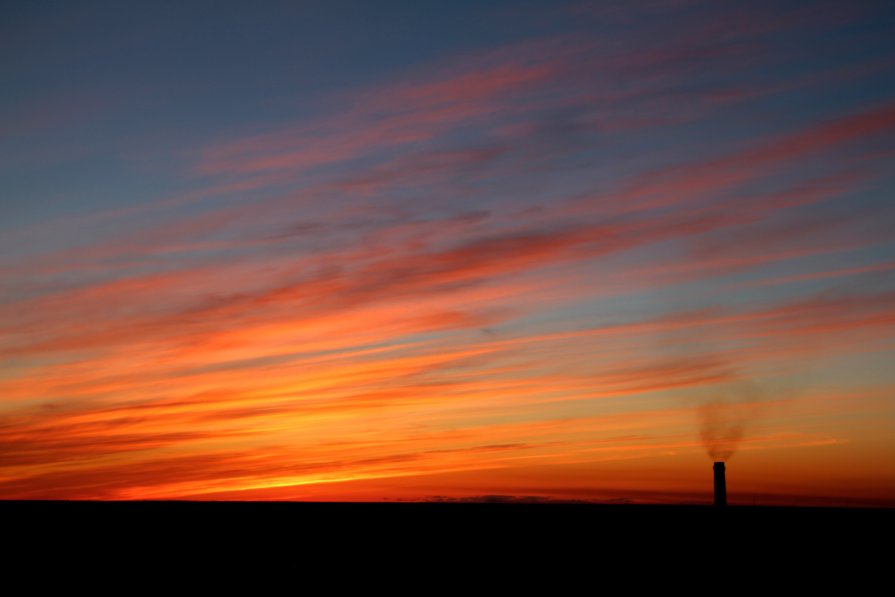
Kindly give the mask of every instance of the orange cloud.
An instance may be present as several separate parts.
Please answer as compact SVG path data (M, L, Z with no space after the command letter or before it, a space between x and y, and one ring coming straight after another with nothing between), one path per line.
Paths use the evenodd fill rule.
M612 147L615 134L681 125L720 105L764 93L705 82L698 92L680 92L682 75L721 56L753 55L736 44L715 49L663 37L641 52L614 54L600 42L571 36L526 43L438 65L336 100L356 103L328 115L204 147L191 167L197 188L153 202L29 228L8 242L18 248L33 233L103 229L2 265L0 312L0 459L0 498L150 498L361 499L462 499L499 495L561 499L705 500L702 478L688 468L705 459L695 428L698 399L781 367L806 374L798 381L814 400L768 399L768 425L743 440L743 489L734 497L800 495L799 486L769 483L754 471L778 454L800 454L779 475L810 470L805 486L838 497L821 464L832 454L859 454L864 440L891 451L891 439L874 427L873 416L886 414L888 386L851 411L857 390L818 397L819 363L835 370L840 356L885 354L895 324L895 294L884 284L802 291L794 282L890 271L892 264L866 255L888 243L887 209L844 211L843 200L876 190L887 173L874 165L888 156L879 149L895 126L895 106L882 103L781 134L740 139L739 144L610 155L620 175L594 167L593 156ZM877 504L893 498L841 463L835 473L854 482L854 493ZM865 417L854 433L829 423L848 411ZM834 269L804 268L816 256L841 257L849 264ZM731 33L734 42L778 25L763 24Z

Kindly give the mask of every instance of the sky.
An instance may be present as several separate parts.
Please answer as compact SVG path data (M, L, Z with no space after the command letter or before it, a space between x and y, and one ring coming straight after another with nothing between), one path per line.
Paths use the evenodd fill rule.
M484 500L711 503L712 460L725 459L731 504L895 506L895 8L886 2L644 0L640 1L315 1L191 2L8 2L0 26L0 450L0 499Z

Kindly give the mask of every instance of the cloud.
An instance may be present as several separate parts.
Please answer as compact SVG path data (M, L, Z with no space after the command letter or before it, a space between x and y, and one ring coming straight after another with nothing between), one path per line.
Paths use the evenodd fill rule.
M878 71L849 67L805 73L799 84L774 72L775 36L807 15L798 9L771 23L734 11L715 24L699 3L657 2L633 11L650 13L655 34L631 43L622 32L596 36L575 32L457 56L327 99L321 114L296 118L245 135L221 131L219 140L190 150L188 189L153 202L32 226L3 240L15 251L0 264L0 392L3 396L0 451L9 470L0 480L0 497L147 498L292 495L316 485L405 482L448 472L457 474L632 460L699 452L691 408L669 407L671 396L721 387L780 361L796 368L805 360L876 350L895 326L893 291L882 278L890 262L867 254L886 246L891 210L874 199L888 181L884 162L895 119L891 98L825 109L782 123L729 122L733 108L755 117L763 99L837 77L860 81ZM512 494L478 485L445 500L579 499L582 494L516 483ZM744 449L830 443L834 436L777 432L743 439ZM577 7L598 22L629 23L631 8L604 4ZM877 285L830 289L821 282L874 272ZM627 496L696 495L635 485ZM31 235L54 240L36 253L27 244ZM842 260L842 267L815 267L817 256Z

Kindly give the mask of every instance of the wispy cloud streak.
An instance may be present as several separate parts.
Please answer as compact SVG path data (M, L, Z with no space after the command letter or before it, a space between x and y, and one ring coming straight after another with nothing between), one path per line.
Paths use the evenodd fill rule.
M68 218L55 215L4 238L8 256L0 260L0 497L129 499L216 496L300 499L321 494L317 486L374 487L423 498L428 476L449 475L453 497L484 495L479 471L531 471L547 480L546 467L561 467L569 475L547 488L550 496L571 494L584 466L610 466L609 486L625 482L639 495L685 495L695 485L639 487L612 463L668 458L676 466L699 451L696 396L790 372L806 371L799 392L819 396L817 362L836 372L841 396L855 389L839 368L856 354L889 355L895 324L890 202L895 96L859 94L795 114L819 85L873 83L883 71L848 53L835 65L813 60L779 39L810 23L811 35L837 31L838 21L793 8L768 19L766 5L723 9L696 3L656 2L634 10L622 4L577 4L568 11L589 25L421 65L320 99L320 110L271 125L247 121L207 142L180 150L184 192ZM812 428L774 415L781 399L765 408L767 428L741 439L744 453L848 446L856 434L836 427L834 413ZM866 16L861 10L842 10L842 18L858 27ZM868 365L867 375L888 388L888 373ZM887 412L884 402L869 400L868 412ZM617 28L600 36L587 31L608 23ZM795 406L812 414L812 401ZM526 485L514 477L511 492Z

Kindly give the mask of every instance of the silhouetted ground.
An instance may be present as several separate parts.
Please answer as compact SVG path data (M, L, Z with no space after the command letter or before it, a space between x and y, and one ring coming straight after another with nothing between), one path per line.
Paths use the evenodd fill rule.
M372 573L384 584L408 582L407 569L426 576L427 588L482 575L499 582L504 577L524 586L531 575L551 583L566 579L566 589L555 588L549 594L577 592L581 584L638 570L624 579L635 587L646 581L700 587L719 569L730 569L729 587L756 578L806 575L823 584L828 574L864 579L888 570L895 509L732 507L720 511L708 506L482 503L135 502L0 501L4 544L13 559L6 562L9 575L20 565L63 561L73 570L137 570L141 580L173 570L225 579L246 567L266 567L281 575L298 573L338 584Z
M316 528L331 529L403 530L412 534L423 532L469 533L500 532L507 536L522 534L604 533L609 531L734 533L738 536L766 531L778 534L789 530L807 535L829 532L854 533L893 528L895 509L732 506L722 510L710 506L608 505L577 503L458 503L412 502L358 503L267 502L138 501L122 502L68 501L0 501L0 513L5 521L20 525L65 525L115 528L121 525L159 529L168 526L204 528L212 531L274 528L287 532Z

